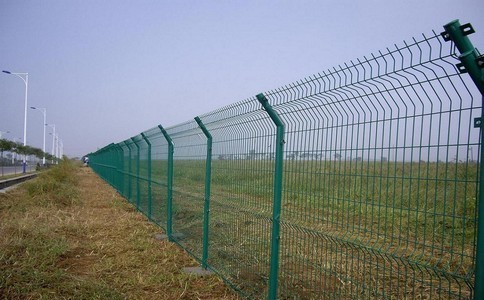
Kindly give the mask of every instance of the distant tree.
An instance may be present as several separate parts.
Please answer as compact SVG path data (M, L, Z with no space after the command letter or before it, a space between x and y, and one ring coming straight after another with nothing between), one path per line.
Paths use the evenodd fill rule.
M2 139L0 139L0 159L2 162L3 164L3 152L6 151L11 151L14 146L14 143L8 140Z
M29 146L29 145L24 146L23 144L9 141L4 142L4 140L0 141L0 147L3 154L3 151L10 151L21 155L25 155L27 156L32 155L37 157L38 158L42 158L44 155L44 153L41 149ZM46 156L48 154L46 153L45 153Z
M23 155L27 155L28 149L27 151L27 146L25 146L21 144L17 143L15 146L15 148L13 150L15 153Z
M14 148L15 144L14 142L4 139L0 139L0 151L2 152L6 151L10 151Z
M50 161L54 160L54 156L52 154L46 153L46 160Z
M340 153L335 153L334 156L335 159L340 160L341 160L342 157Z

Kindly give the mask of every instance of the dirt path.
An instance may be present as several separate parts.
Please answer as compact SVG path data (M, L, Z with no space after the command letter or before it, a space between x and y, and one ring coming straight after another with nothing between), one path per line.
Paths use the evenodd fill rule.
M160 299L233 299L238 298L216 277L198 277L182 273L181 268L189 266L197 266L196 262L177 246L171 243L154 239L154 234L160 232L160 228L152 224L114 191L111 187L97 176L88 168L79 168L79 186L81 190L83 208L76 219L85 229L84 236L73 240L76 247L65 259L62 263L74 273L80 276L91 276L104 281L113 286L123 283L116 288L129 298Z
M239 299L217 276L199 277L183 273L181 268L198 265L186 253L174 244L164 241L158 241L153 236L162 230L151 223L88 168L74 167L75 176L61 184L60 175L44 176L0 196L0 299Z

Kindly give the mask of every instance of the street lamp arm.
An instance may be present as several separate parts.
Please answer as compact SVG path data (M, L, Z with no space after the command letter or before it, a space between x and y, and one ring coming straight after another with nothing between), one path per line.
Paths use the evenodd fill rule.
M14 75L22 79L25 85L29 84L27 83L28 77L28 73L16 73L4 70L2 72L10 75ZM25 79L23 76L21 75L25 75Z

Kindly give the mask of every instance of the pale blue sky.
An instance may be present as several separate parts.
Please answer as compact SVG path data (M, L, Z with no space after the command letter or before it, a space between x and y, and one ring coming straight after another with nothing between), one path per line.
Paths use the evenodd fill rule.
M13 0L0 0L0 70L29 73L29 106L47 107L47 123L55 123L64 144L64 153L70 156L80 156L112 142L118 142L159 124L169 127L218 108L275 88L371 53L434 30L441 33L443 25L455 19L472 23L477 32L470 37L479 51L484 52L484 0L469 0L351 1L347 0L307 1L159 1L39 0L35 1ZM0 131L10 131L5 138L23 137L24 83L18 78L0 72ZM29 109L27 143L42 148L42 114ZM50 152L51 139L49 135L46 150Z

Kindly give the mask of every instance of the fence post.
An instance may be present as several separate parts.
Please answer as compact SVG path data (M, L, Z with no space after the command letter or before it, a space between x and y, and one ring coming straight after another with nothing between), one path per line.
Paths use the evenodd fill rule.
M480 154L478 200L477 240L475 270L474 299L484 299L484 150L484 133L483 129L484 113L484 56L480 55L467 36L475 32L470 24L461 25L457 19L443 26L445 30L442 34L445 41L452 40L461 54L459 57L461 63L456 65L461 73L468 73L478 88L482 96L482 100L481 117L474 120L474 127L480 128Z
M148 212L148 217L151 221L152 207L152 196L151 177L152 170L151 161L151 144L149 140L144 133L141 133L142 138L144 139L148 146L148 153L147 157L148 165Z
M468 24L461 25L457 19L443 26L445 30L442 34L445 41L452 40L461 54L459 57L461 63L457 65L461 73L468 73L478 88L482 95L484 95L484 56L478 56L480 55L467 36L475 32L470 23Z
M116 164L116 157L117 153L115 144L113 143L112 143L109 150L109 156L110 164L111 166L109 171L110 175L110 177L111 185L117 190L118 188L116 178L117 180L116 168L115 170Z
M173 183L173 164L174 144L171 138L166 131L160 124L158 127L164 136L167 142L168 146L168 157L167 180L167 228L166 228L168 239L169 241L173 241L172 232L172 205Z
M277 113L269 103L267 98L261 93L256 96L256 97L270 117L276 126L276 150L273 194L272 235L271 238L271 254L270 271L269 284L268 299L277 299L279 257L280 231L281 200L282 201L283 166L284 136L285 128L284 124Z
M120 190L119 173L118 164L119 166L119 153L118 146L117 144L113 144L113 179L114 185L119 194Z
M127 197L128 201L131 201L132 191L132 174L131 149L127 141L124 141L124 142L128 149L128 193Z
M136 141L134 137L131 138L137 149L136 160L137 160L136 177L136 207L139 211L140 209L140 184L139 180L140 174L140 148Z
M203 123L199 117L197 116L195 120L204 134L207 138L206 168L205 181L204 211L203 228L203 240L202 263L202 268L207 269L208 250L209 228L210 197L211 171L212 149L212 137Z
M106 165L110 164L109 163L109 155L108 150L110 146L111 145L107 145L103 150L103 165L101 169L99 170L102 172L104 180L108 182L111 186L112 184L109 179L108 172Z
M117 170L118 174L118 179L119 193L124 196L124 173L123 175L124 169L124 152L120 144L116 144L117 148L118 158Z
M126 166L126 161L124 149L122 148L123 153L122 160L122 175L123 185L123 196L126 197L128 192L126 188L126 182L128 171L127 167L129 166L129 162L128 161L128 166ZM129 187L129 176L128 178L128 189ZM129 156L129 147L128 149L128 158Z

